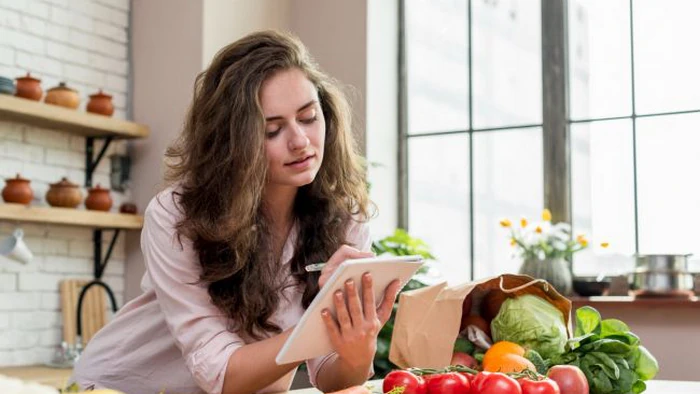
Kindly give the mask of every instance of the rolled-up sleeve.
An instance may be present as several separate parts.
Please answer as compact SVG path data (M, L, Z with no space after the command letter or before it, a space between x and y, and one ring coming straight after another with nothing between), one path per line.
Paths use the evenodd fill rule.
M352 221L347 231L346 240L350 246L362 251L371 251L372 241L369 226L367 222L357 221ZM322 356L306 361L310 383L315 387L317 387L317 382L318 374L323 368L324 364L328 363L336 356L335 352L327 355ZM369 370L368 378L374 374L373 366Z
M178 237L175 227L181 215L171 192L166 192L153 199L146 210L144 225L141 236L141 245L145 260L146 270L169 329L196 383L209 394L219 394L222 390L226 368L230 357L235 350L244 345L244 341L237 335L227 330L227 318L212 303L205 284L198 282L201 270L196 253L193 248L191 240L183 236Z

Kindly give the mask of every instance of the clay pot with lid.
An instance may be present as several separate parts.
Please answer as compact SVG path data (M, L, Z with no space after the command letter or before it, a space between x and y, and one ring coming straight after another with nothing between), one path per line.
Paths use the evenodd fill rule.
M46 195L46 199L49 204L54 207L76 208L82 202L82 194L78 185L71 182L64 176L61 181L50 185L50 187Z
M65 82L60 82L59 85L48 90L46 96L44 100L45 103L55 105L61 106L73 109L76 109L80 103L80 99L77 91L73 89L68 87Z
M85 205L88 210L109 211L112 206L113 202L110 195L110 190L106 188L102 188L99 183L95 187L88 189L88 195L85 201Z
M6 185L2 191L2 197L5 202L10 203L17 203L27 205L32 201L34 195L30 185L30 180L22 178L18 173L15 178L10 178L6 179Z
M112 103L112 96L105 93L100 89L97 93L90 95L90 100L87 105L86 110L88 112L99 114L107 116L111 116L114 111L114 107Z
M16 87L15 96L24 98L36 101L40 101L43 95L43 91L40 84L41 80L33 77L32 77L29 72L24 77L20 77L16 78Z

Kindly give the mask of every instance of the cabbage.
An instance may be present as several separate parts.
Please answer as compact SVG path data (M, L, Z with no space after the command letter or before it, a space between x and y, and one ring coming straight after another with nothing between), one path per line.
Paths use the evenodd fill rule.
M546 359L564 353L568 336L563 314L560 310L540 297L528 294L514 298L507 299L502 305L498 313L491 323L491 330L494 341L507 341L514 342L522 346L536 351Z

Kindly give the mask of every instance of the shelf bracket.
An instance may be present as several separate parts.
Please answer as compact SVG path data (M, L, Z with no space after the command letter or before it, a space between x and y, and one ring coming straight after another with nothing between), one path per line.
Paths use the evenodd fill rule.
M93 232L93 251L94 273L94 279L101 280L101 278L111 255L121 229L115 229L104 259L102 259L102 229L95 229Z
M99 163L103 157L114 137L108 136L109 137L99 138L104 140L104 144L101 149L96 158L94 158L94 146L95 140L99 137L86 137L86 170L85 187L92 187L92 180L93 174Z

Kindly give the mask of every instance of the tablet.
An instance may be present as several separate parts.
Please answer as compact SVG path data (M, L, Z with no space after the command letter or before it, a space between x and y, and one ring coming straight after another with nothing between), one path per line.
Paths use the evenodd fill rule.
M321 311L328 308L335 317L335 309L332 296L336 290L344 290L344 283L349 279L353 279L357 285L358 291L361 295L361 276L366 272L371 272L373 280L373 288L377 307L381 302L385 289L394 279L399 279L402 288L423 263L423 258L419 255L405 256L377 257L346 260L339 266L313 300L288 338L276 357L277 364L283 364L310 359L332 353L333 349L324 323L321 316Z

